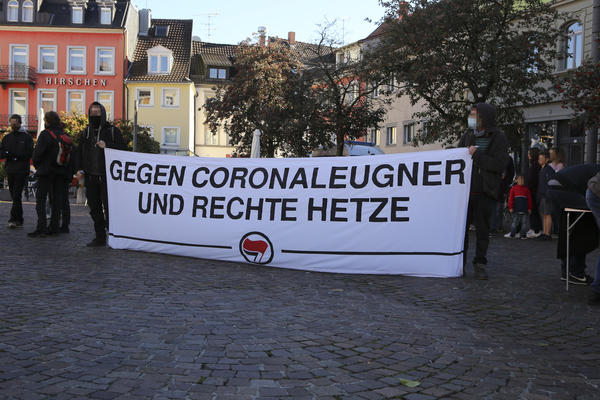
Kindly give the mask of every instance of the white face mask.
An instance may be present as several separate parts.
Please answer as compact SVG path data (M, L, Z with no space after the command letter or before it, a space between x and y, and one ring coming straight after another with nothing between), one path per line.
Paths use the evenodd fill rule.
M476 129L477 127L477 119L472 117L469 117L468 120L468 127L471 129Z

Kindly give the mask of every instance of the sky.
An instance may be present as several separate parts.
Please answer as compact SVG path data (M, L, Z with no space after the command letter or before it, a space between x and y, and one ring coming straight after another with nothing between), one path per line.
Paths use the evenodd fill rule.
M268 36L287 38L289 30L295 32L297 41L314 42L319 38L317 25L336 20L335 30L338 40L347 44L366 37L377 27L376 23L384 16L384 10L377 0L224 0L218 1L186 0L133 0L139 8L151 8L153 18L182 19L194 19L194 35L199 37L204 41L217 43L236 44L257 32L259 26L266 26ZM211 25L210 37L208 31L209 16ZM364 18L369 18L374 22L367 22Z

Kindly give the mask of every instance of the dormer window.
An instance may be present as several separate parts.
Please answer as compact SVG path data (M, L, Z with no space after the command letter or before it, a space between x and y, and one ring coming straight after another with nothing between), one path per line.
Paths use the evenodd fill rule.
M169 74L171 71L173 63L173 59L172 52L168 49L162 46L157 46L147 51L148 57L148 74Z
M212 79L226 79L227 74L227 70L226 69L218 68L209 68L209 78Z
M72 6L72 23L75 24L82 24L83 22L83 7L78 6L74 6L73 8Z
M18 22L19 6L18 1L14 0L10 0L8 4L8 11L7 20L10 22Z
M103 25L110 25L112 22L112 9L107 7L102 7L100 10L100 23Z
M27 0L23 2L22 17L23 22L33 22L33 3L31 0Z
M168 37L168 31L169 26L167 25L157 25L155 28L155 37Z

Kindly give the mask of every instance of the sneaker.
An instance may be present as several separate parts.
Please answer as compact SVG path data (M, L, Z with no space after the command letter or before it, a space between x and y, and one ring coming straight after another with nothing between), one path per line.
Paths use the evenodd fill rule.
M543 234L536 238L541 241L550 241L552 240L551 236Z
M15 222L11 221L9 221L7 226L8 226L9 229L15 229L17 226Z
M506 234L503 236L506 238L514 238L514 237L510 232Z
M47 234L48 233L43 231L37 230L34 231L27 234L30 237L35 238L39 237L40 238L46 237Z
M15 223L16 227L17 228L23 228L23 222L17 222Z
M532 230L529 230L527 233L527 238L537 238L541 236L542 235L542 231L538 232L537 233Z
M522 240L526 240L529 238L525 235L524 235L519 238Z
M571 274L569 274L569 282L570 284L581 285L589 285L593 282L593 278L592 277L588 275L584 275L583 277L579 277L575 275ZM565 279L561 277L561 280Z
M85 246L89 247L102 247L106 246L106 239L104 238L96 238L94 239Z
M516 239L520 239L521 238L520 233L516 233L515 237Z
M592 292L592 294L589 299L588 302L589 305L596 306L600 306L600 293L596 292Z
M485 269L486 265L484 264L474 263L474 278L480 280L486 280L488 279L488 275Z

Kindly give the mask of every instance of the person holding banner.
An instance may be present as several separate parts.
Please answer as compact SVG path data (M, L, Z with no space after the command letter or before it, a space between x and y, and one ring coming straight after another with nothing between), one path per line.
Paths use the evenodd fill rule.
M469 129L459 141L459 147L468 147L473 160L470 194L467 216L467 227L471 224L475 224L476 236L475 256L473 261L475 279L489 279L486 271L490 224L491 217L498 194L498 189L501 183L503 173L508 162L508 142L506 136L495 124L496 110L493 105L485 103L478 103L473 106L468 118ZM466 265L468 245L468 228L466 229L464 242L463 269Z
M97 102L93 102L88 109L89 124L80 134L80 143L76 153L76 165L78 170L77 179L85 175L86 194L91 216L94 222L95 238L86 246L93 247L106 246L106 231L108 227L108 201L104 149L109 148L125 150L126 146L121 131L107 121L106 111L103 105Z

